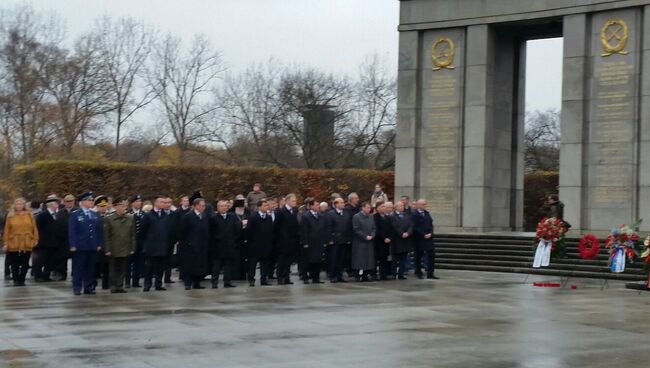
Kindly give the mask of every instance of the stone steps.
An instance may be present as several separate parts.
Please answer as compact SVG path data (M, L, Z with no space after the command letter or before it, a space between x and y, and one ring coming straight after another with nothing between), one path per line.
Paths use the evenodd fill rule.
M536 269L532 268L534 255L533 236L490 235L476 234L441 234L435 236L436 248L436 268L472 271L519 273L530 274L569 277L580 277L629 281L639 281L647 279L641 262L627 263L625 272L621 274L611 273L608 268L609 250L602 244L600 253L596 259L588 260L581 259L577 248L579 239L567 239L566 257L561 259L552 259L549 267Z

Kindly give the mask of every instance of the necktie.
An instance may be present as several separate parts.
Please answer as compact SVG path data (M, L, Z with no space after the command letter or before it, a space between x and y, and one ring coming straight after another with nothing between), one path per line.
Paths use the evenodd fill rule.
M261 216L262 219L265 219L266 217L265 213L264 215L263 213Z
M198 215L199 220L202 220L202 216L203 215L199 214Z
M56 220L56 212L52 212L51 214L54 220Z
M222 214L223 219L226 220L227 216L227 214Z

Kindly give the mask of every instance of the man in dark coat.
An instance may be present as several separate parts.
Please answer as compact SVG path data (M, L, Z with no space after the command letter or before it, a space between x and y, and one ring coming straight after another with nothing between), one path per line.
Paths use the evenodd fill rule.
M128 288L132 287L137 288L141 287L140 283L140 279L143 275L144 267L144 256L143 252L144 242L144 238L142 228L144 213L142 210L143 200L142 196L138 195L134 195L130 200L130 208L127 212L133 216L135 228L136 248L133 254L128 257L127 266L125 273L125 287Z
M279 209L276 213L275 231L276 235L276 247L278 254L278 285L293 284L290 279L290 270L292 263L296 260L299 253L300 245L300 226L298 220L297 198L294 194L290 194L285 197L285 203L283 207Z
M352 222L353 228L352 264L352 268L358 272L355 276L356 281L368 281L368 274L373 271L376 267L374 252L374 239L376 235L376 227L374 219L371 213L372 209L368 202L364 202L361 206L361 211L353 216Z
M389 266L388 257L390 253L390 249L392 238L392 227L390 223L389 215L391 214L393 207L391 202L382 203L381 201L376 203L376 212L374 216L376 227L375 248L375 257L378 269L378 276L379 280L388 280Z
M407 195L402 195L400 198L400 202L404 205L404 209L402 212L406 214L411 215L412 213L412 209L410 205L410 197Z
M163 209L166 214L171 217L171 220L173 229L170 236L165 263L164 282L167 286L176 282L171 279L172 269L178 267L179 262L176 254L175 253L180 237L180 225L182 217L182 213L177 211L172 211L173 202L172 198L167 195L164 199Z
M422 259L426 256L427 265L427 278L432 279L439 279L435 274L435 247L433 237L434 227L432 218L427 210L427 202L423 199L419 199L415 204L412 217L413 223L415 262L415 273L418 278L423 279L422 268Z
M351 248L352 238L352 216L349 211L344 210L345 204L344 200L339 197L333 200L333 210L326 214L328 225L328 234L330 238L330 254L329 275L331 283L342 282L347 282L343 277L342 273L345 254Z
M59 264L61 260L61 249L66 248L67 236L67 217L60 213L65 211L59 211L59 198L55 195L49 195L45 201L46 205L46 210L37 215L35 220L39 233L39 241L34 251L38 255L34 259L39 261L33 263L35 271L35 281L39 282L52 281L50 277L51 272L61 268Z
M347 197L347 203L345 206L345 210L351 218L360 212L361 209L359 195L355 192L350 192ZM355 272L351 264L352 260L352 246L345 248L344 258L343 265L344 263L344 268L347 272L348 276L354 276Z
M64 281L67 279L68 269L68 261L72 256L68 246L60 248L57 259L57 263L58 265L54 273L55 273L54 279L60 281ZM67 226L70 214L79 208L76 205L76 197L68 193L63 199L63 203L58 214L57 219L64 223L65 223L66 233L66 245L67 243Z
M239 238L242 234L242 223L233 213L229 212L229 203L225 200L220 200L217 204L217 211L212 218L212 225L214 237L212 248L212 258L213 263L211 272L212 276L212 288L218 288L219 276L223 269L224 288L229 288L236 287L231 282L233 275L232 273L233 267L237 262Z
M179 245L182 249L181 267L184 277L185 290L196 289L205 289L200 284L201 280L209 273L208 266L209 247L212 239L210 225L210 220L205 212L206 205L205 200L201 198L196 198L192 204L193 210L183 216L181 220L180 233L180 241Z
M98 252L101 251L103 244L103 225L102 218L90 209L94 203L92 192L87 192L79 197L79 201L81 208L73 212L70 216L68 223L68 238L70 250L73 255L72 265L73 287L73 291L75 295L80 295L83 286L84 294L95 295L94 286L94 273L95 259Z
M238 238L238 245L236 253L237 262L233 265L233 278L237 280L247 280L248 264L248 256L247 235L245 232ZM245 207L245 198L242 194L236 196L232 208L228 211L231 213L242 223L244 229L247 225L248 220L252 214L249 209Z
M98 284L97 280L101 280L101 285L103 290L109 290L109 284L110 275L109 264L109 258L105 255L103 250L99 251L95 259L95 288ZM93 210L103 219L111 214L109 211L109 197L105 195L100 195L95 198L95 206Z
M247 224L248 246L248 276L249 284L252 288L255 284L255 276L258 262L260 266L260 279L262 287L270 285L267 281L268 260L271 254L273 242L273 220L268 214L268 210L269 206L267 200L263 199L257 203L257 212L253 213L249 219Z
M390 216L390 220L393 232L391 246L391 252L393 260L393 275L402 280L406 280L404 274L406 270L408 253L412 250L412 244L413 226L410 215L404 212L405 210L405 206L403 202L397 202L395 206L395 212Z
M144 243L143 252L145 256L145 269L144 286L143 291L148 292L151 288L153 279L155 279L155 289L162 291L167 290L162 286L163 280L163 274L165 270L165 261L168 254L168 250L174 228L173 218L163 210L165 196L157 196L154 201L153 209L144 216L142 224L143 239Z
M307 198L306 203L308 210L302 216L300 223L300 231L301 257L304 263L306 272L303 280L305 284L309 284L309 279L313 283L323 283L320 279L320 268L324 250L330 239L328 232L328 220L324 215L320 213L320 202L313 198Z

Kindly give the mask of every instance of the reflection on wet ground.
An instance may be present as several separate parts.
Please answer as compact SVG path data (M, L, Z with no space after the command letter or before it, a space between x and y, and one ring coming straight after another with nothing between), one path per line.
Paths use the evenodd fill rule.
M536 288L531 283L557 278L530 277L524 285L524 275L452 271L442 271L440 280L416 280L361 283L279 286L249 288L242 283L235 289L213 289L185 291L180 284L171 285L167 292L131 292L121 295L101 291L95 296L73 296L67 283L30 284L22 289L0 281L0 367L232 367L524 367L649 367L650 353L647 344L650 328L650 294L626 290L622 283L612 282L602 291L598 280L572 279L567 285L575 284L578 288Z

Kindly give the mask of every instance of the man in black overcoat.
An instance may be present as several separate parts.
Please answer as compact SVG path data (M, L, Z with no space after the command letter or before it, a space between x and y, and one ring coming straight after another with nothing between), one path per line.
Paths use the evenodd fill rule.
M218 288L219 276L223 269L224 288L229 288L236 287L231 282L233 275L232 271L234 266L238 261L238 251L239 239L242 235L242 223L235 214L229 212L229 203L225 200L220 200L217 204L217 211L212 218L213 237L212 248L212 267L211 274L212 288Z
M142 210L143 198L141 195L134 195L129 199L130 207L127 212L133 216L134 220L136 235L136 248L134 253L128 257L125 275L125 287L128 288L132 287L137 288L141 287L140 283L140 279L143 275L144 271L144 254L143 256L144 238L142 228L143 219L145 214Z
M210 220L205 212L206 205L205 200L201 198L196 198L192 203L192 209L181 218L179 246L182 249L180 263L184 278L185 290L196 289L205 289L199 284L208 273L208 265L209 248L212 241Z
M278 263L278 285L293 284L290 279L290 269L292 264L297 258L300 248L300 226L298 220L297 198L294 194L290 194L285 197L285 203L283 207L279 209L276 213L275 231L276 235L276 244Z
M260 264L260 279L262 287L270 285L267 280L268 268L268 261L272 251L274 231L273 232L274 225L271 217L268 213L269 206L266 199L262 199L257 204L257 211L252 214L248 221L246 231L248 239L248 280L251 287L255 286L255 277L257 265Z
M310 278L312 283L324 283L320 281L320 268L324 250L330 239L328 232L328 219L320 213L320 204L316 199L310 198L305 201L308 209L302 216L300 223L300 233L301 257L305 266L305 274L303 280L308 285Z
M145 256L145 269L144 286L143 291L148 292L151 288L153 279L155 279L155 289L162 291L167 290L162 286L165 267L165 262L168 255L168 250L173 234L176 230L172 217L164 211L164 205L165 197L161 196L157 196L154 201L153 209L144 216L142 224L143 240L144 244L143 248L143 252Z
M388 259L392 238L392 228L389 217L393 209L393 206L391 202L384 203L380 201L376 203L376 212L374 216L376 229L375 246L375 257L378 269L378 276L379 280L388 280L388 273L390 272Z
M426 257L427 274L427 278L432 279L439 279L435 274L435 247L433 237L434 227L432 218L427 210L427 203L425 199L420 199L415 202L415 207L412 212L414 248L415 256L415 274L420 279L424 278L422 271L422 259Z
M393 264L392 268L393 272L393 276L400 280L406 280L404 274L407 268L407 262L408 254L412 248L413 225L410 214L405 213L405 207L404 203L400 201L395 204L395 211L390 217L391 226L393 231L391 245L391 252L393 260Z
M346 251L351 248L352 238L352 216L350 212L344 210L345 204L344 200L339 197L334 199L333 204L333 209L326 214L328 221L328 233L330 237L330 254L329 275L331 283L342 282L347 282L343 277L342 273Z
M55 271L61 268L59 264L61 260L60 254L62 249L67 248L67 213L64 215L59 209L59 198L55 195L49 195L45 201L46 205L46 209L37 215L35 220L39 234L39 240L37 246L34 250L37 255L34 259L38 261L33 263L35 278L36 282L52 281L50 277L52 271Z

